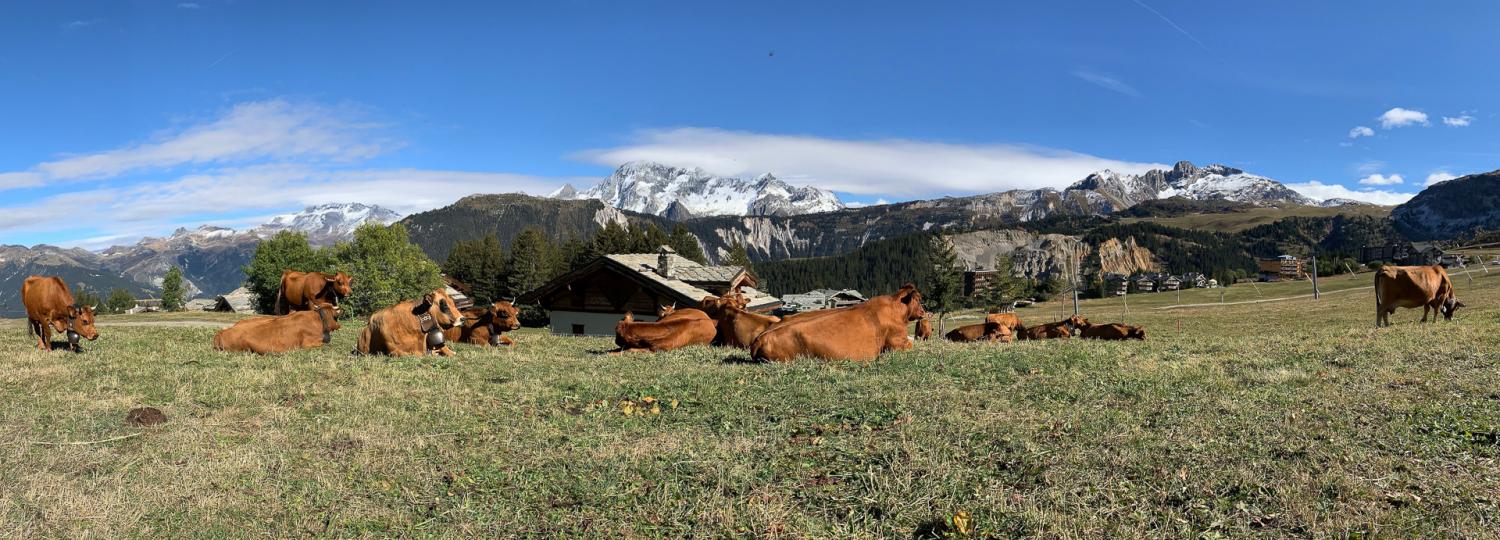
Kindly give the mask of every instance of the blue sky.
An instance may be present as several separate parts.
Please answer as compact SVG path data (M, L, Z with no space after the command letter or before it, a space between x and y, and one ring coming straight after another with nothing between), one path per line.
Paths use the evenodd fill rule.
M1496 3L1104 1L1092 2L488 2L471 4L247 2L121 1L11 4L0 11L0 243L101 246L204 223L244 226L318 202L374 202L407 212L444 205L468 193L522 191L541 195L564 182L593 183L626 159L652 159L740 176L770 171L793 182L834 189L848 201L897 200L1068 184L1094 169L1141 170L1179 160L1228 164L1286 182L1314 197L1346 196L1396 203L1434 179L1500 168L1500 137L1496 137L1500 42L1491 36L1500 8Z

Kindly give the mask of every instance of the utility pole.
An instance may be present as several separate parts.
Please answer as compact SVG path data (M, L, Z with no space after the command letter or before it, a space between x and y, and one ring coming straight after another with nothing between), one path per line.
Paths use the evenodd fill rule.
M1312 258L1312 278L1313 296L1316 301L1320 298L1320 292L1318 288L1318 278L1316 254L1314 250Z
M1078 315L1080 311L1079 308L1079 297L1078 288L1080 279L1079 274L1079 270L1081 255L1074 257L1072 262L1074 262L1072 270L1072 282L1073 315Z

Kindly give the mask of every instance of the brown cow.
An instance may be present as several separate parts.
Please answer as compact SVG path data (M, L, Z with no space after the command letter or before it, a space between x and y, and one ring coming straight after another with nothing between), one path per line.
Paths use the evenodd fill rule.
M472 307L462 312L464 320L462 325L443 330L446 341L478 345L505 346L514 345L513 341L502 332L517 330L521 326L518 319L519 310L509 301L500 301L488 306Z
M286 315L257 317L240 321L216 334L213 339L213 349L222 351L252 352L258 354L278 353L301 349L318 348L331 341L331 333L342 327L336 320L341 314L340 308L327 303L320 303L311 311L301 311Z
M1385 266L1376 272L1374 284L1377 308L1377 327L1390 325L1389 316L1397 307L1406 308L1423 307L1423 322L1427 322L1429 310L1433 313L1433 322L1437 322L1437 315L1442 314L1446 320L1451 320L1455 312L1466 305L1457 299L1452 283L1445 269L1441 266Z
M79 306L61 278L54 276L29 276L22 284L21 299L27 314L29 334L38 337L38 349L50 351L52 330L65 334L70 348L76 352L83 352L79 341L80 337L93 341L99 337L95 325L95 310L93 306Z
M1063 339L1070 338L1082 329L1090 324L1086 318L1076 314L1062 321L1028 327L1020 334L1021 339L1032 340L1055 339Z
M711 319L709 315L700 309L688 308L677 309L675 303L670 305L659 306L657 322L662 322L673 319L687 318L694 319Z
M927 340L932 337L933 331L930 323L928 319L925 317L917 321L914 334L916 339Z
M421 300L405 301L370 314L367 325L358 338L356 353L361 354L385 354L395 356L420 355L432 352L442 356L449 356L454 353L447 345L442 331L463 324L464 319L451 298L440 288L426 294Z
M1131 339L1146 340L1146 334L1143 327L1120 324L1091 324L1081 328L1080 337L1087 339L1116 340L1127 340Z
M783 321L767 330L754 340L751 347L751 355L753 359L786 362L800 356L807 356L828 359L873 360L885 351L910 349L913 345L906 332L910 322L923 318L927 315L921 303L921 296L914 284L907 284L893 294L876 297L858 305L805 315Z
M990 341L996 341L1008 343L1014 341L1014 335L1010 327L991 321L958 327L946 334L946 339L956 342L971 342L983 340Z
M277 295L274 312L279 315L297 311L310 311L315 303L338 305L339 300L352 295L352 276L342 272L331 274L319 272L303 272L292 270L285 270L282 276L279 290Z
M1025 331L1026 328L1019 317L1013 313L990 313L986 315L986 322L994 322L1009 327L1013 332L1018 334Z
M749 348L755 338L774 325L783 320L779 317L751 312L738 307L729 307L721 311L716 323L716 336L712 344L740 348Z
M615 353L648 351L655 352L666 351L694 345L708 345L713 341L716 331L714 322L707 318L682 318L653 322L635 322L631 312L627 312L623 320L617 324L615 343L619 348Z

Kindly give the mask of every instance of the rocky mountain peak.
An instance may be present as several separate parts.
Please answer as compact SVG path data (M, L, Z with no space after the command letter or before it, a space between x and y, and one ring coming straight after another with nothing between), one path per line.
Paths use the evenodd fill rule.
M608 177L595 186L580 192L568 185L553 192L551 197L566 199L597 199L618 209L656 215L678 220L690 217L729 215L793 215L837 210L845 207L832 193L815 188L793 186L769 173L759 175L752 180L714 175L699 168L682 168L649 161L631 161L621 165Z

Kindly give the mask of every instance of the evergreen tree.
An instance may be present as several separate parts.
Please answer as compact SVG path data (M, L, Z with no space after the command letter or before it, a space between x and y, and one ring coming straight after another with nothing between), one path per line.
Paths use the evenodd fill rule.
M601 254L597 250L594 243L582 241L575 235L570 235L567 241L563 243L560 249L560 255L564 260L566 267L565 272L580 268L598 258Z
M748 270L752 270L752 262L744 245L738 242L734 242L731 246L725 264L735 266L739 266Z
M179 311L183 309L185 292L183 288L183 278L181 270L178 267L174 266L168 270L163 279L161 298L163 311Z
M1014 274L1013 258L1005 254L995 254L993 267L997 270L986 282L986 286L980 293L980 301L987 310L994 309L1000 309L1010 305L1025 292L1025 282Z
M500 242L494 235L489 235L475 241L460 241L455 244L443 266L443 270L445 274L470 286L469 294L477 303L490 303L502 298L504 288L503 277L506 261Z
M934 234L929 237L924 254L925 264L921 269L927 275L919 286L923 296L924 307L929 310L939 312L937 332L944 332L943 321L947 313L956 306L961 287L960 276L961 269L958 267L956 255L951 244L942 235Z
M82 306L92 306L99 310L103 309L103 303L100 297L92 291L92 289L79 282L79 286L75 288L74 299L75 304Z
M598 255L627 253L632 251L634 246L630 232L616 222L611 221L606 224L593 239L593 252Z
M135 306L136 300L134 296L129 291L119 288L114 288L104 301L102 308L103 313L118 314L123 313Z
M246 280L244 284L253 297L257 311L266 314L273 313L283 271L292 270L308 272L331 270L327 252L314 250L309 244L304 233L283 231L263 241L257 246L250 262L244 269ZM361 285L356 282L356 290Z
M642 227L633 223L628 231L632 253L656 253L662 245L669 245L668 236L654 223Z
M409 241L406 229L399 223L387 226L368 223L356 229L353 241L336 246L333 251L333 259L336 267L354 276L354 294L340 303L345 311L355 316L364 316L404 300L417 299L434 290L444 287L439 266L426 256L419 247Z
M689 231L685 225L678 223L674 227L667 240L667 244L679 255L690 260L706 265L708 261L699 243L698 238Z
M528 227L519 233L512 242L511 256L505 277L505 290L507 296L518 296L542 286L552 276L557 258L553 253L554 249L544 234L538 228Z

